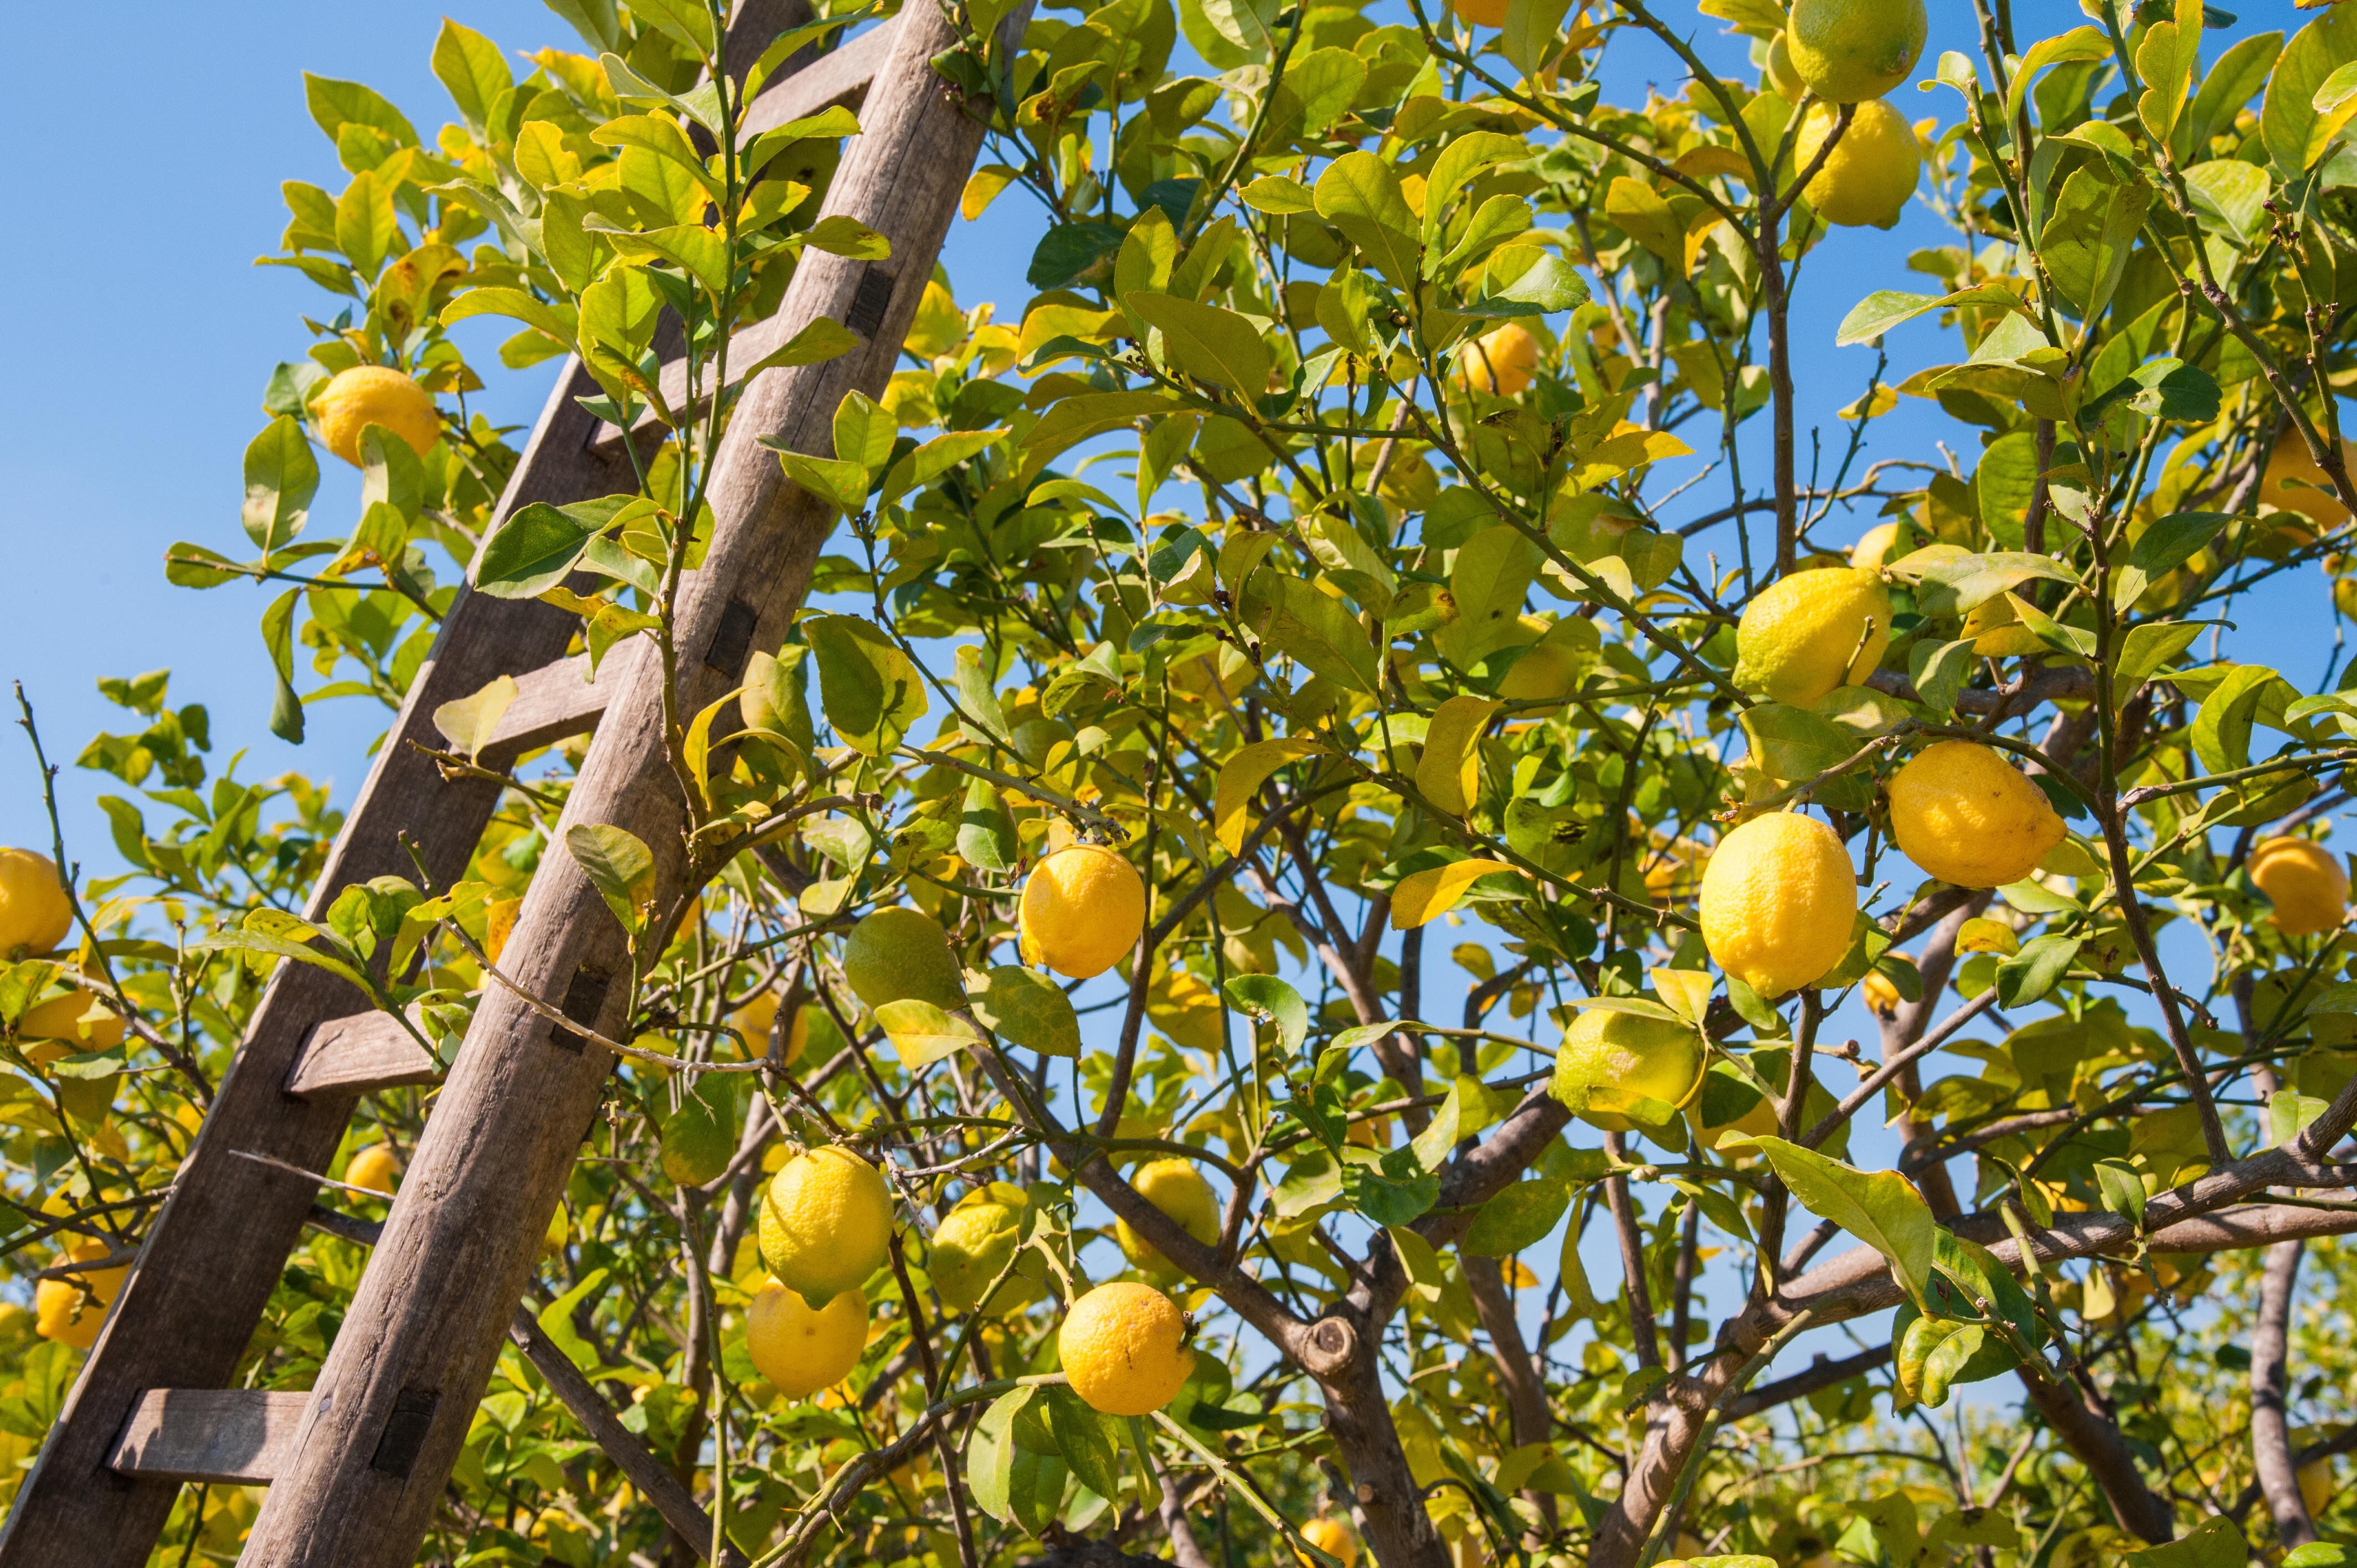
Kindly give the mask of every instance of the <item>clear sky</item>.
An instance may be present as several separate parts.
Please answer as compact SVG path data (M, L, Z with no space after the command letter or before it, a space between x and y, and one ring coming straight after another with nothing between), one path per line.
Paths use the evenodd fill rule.
M393 97L429 135L448 108L425 63L443 9L411 0L357 6L246 0L230 10L132 0L105 8L21 7L11 19L17 59L52 64L17 73L21 152L0 166L0 200L21 219L16 242L0 251L0 310L19 371L0 382L0 529L9 579L0 626L0 677L24 682L53 755L70 760L95 729L120 723L94 689L96 678L170 667L175 702L201 701L212 709L216 770L241 746L247 778L301 767L350 797L383 714L361 699L315 706L307 744L289 747L266 733L272 683L255 623L268 594L240 585L198 594L165 583L160 560L178 539L238 552L241 452L264 422L258 401L272 365L299 357L310 340L297 318L325 297L292 272L251 264L274 249L285 216L277 184L299 177L339 189L343 175L304 108L302 72L365 81ZM1935 220L1918 211L1893 231L1840 231L1812 256L1802 281L1797 356L1804 396L1820 419L1856 396L1872 362L1870 349L1832 348L1834 323L1871 287L1933 288L1904 266L1909 251L1941 238ZM1003 318L1020 312L1034 216L1012 192L978 224L955 227L947 258L963 302L997 299ZM2296 586L2305 616L2250 616L2237 651L2279 663L2298 682L2314 682L2330 644L2312 578ZM462 0L458 17L513 51L577 41L538 0ZM1875 426L1871 455L1935 458L1940 438L1971 457L1973 438L1914 399ZM45 843L28 753L14 736L0 743L0 843ZM113 781L69 768L61 783L72 853L96 872L116 865L92 797ZM552 367L509 374L485 351L493 415L527 423L539 408ZM331 459L313 526L340 532L358 495L353 476ZM1614 96L1628 102L1652 72L1674 87L1675 64L1660 49L1619 55ZM1942 48L1972 48L1968 5L1935 0L1925 71ZM2026 0L2016 6L2025 40L2083 20L2068 0ZM1927 320L1893 334L1894 367L1936 362L1941 331ZM1902 89L1895 99L1910 115L1954 116L1954 94ZM2298 26L2288 0L2241 8L2244 25ZM1707 29L1696 41L1730 69L1740 54ZM104 89L71 61L103 60ZM484 349L502 330L480 323Z

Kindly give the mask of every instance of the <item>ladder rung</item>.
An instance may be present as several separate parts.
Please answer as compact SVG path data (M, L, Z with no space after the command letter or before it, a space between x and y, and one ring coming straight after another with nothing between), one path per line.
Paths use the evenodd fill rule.
M519 692L482 749L481 759L487 766L502 767L522 754L593 730L611 694L626 683L644 642L635 639L610 651L599 664L595 680L588 679L589 666L587 653L565 658L517 677Z
M272 1481L293 1449L310 1396L309 1392L242 1390L162 1389L144 1391L109 1459L109 1467L123 1475L162 1480L235 1485L265 1485Z
M856 107L889 50L895 24L888 22L862 34L757 97L747 109L747 137L840 104ZM728 360L735 368L755 363L788 341L788 323L780 316L770 316L736 334L729 343ZM663 366L658 381L665 403L676 410L685 399L687 389L685 363L676 360ZM622 432L611 424L600 424L592 438L592 446L601 449L618 446Z
M424 1049L394 1016L380 1010L321 1022L313 1026L285 1083L285 1093L304 1100L358 1094L382 1089L436 1082L442 1074L439 1062Z

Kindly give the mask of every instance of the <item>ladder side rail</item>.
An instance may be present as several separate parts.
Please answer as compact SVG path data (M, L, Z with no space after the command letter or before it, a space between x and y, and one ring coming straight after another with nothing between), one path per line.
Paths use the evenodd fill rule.
M495 988L484 996L338 1338L320 1371L295 1452L265 1500L241 1562L253 1568L393 1568L410 1562L433 1519L538 1251L540 1237L597 1114L613 1064L611 1055ZM735 686L750 646L774 646L791 624L833 515L791 483L755 436L772 434L806 451L827 451L833 412L847 390L879 392L888 378L981 143L982 124L929 64L959 38L932 5L908 9L825 203L888 236L891 258L865 263L813 252L802 258L780 312L790 330L823 315L862 328L867 345L826 364L769 370L748 388L717 456L710 497L716 521L705 564L684 588L675 621L682 698L694 711ZM621 1027L629 961L621 929L576 865L553 854L529 886L509 946L518 983L603 1034ZM638 833L654 854L659 902L682 887L682 810L662 749L661 670L649 660L610 703L560 823L608 822ZM752 617L756 638L723 637Z

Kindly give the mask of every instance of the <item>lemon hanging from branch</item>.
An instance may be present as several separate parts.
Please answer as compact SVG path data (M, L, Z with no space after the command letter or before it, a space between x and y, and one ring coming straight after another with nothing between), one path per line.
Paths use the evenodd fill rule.
M1106 971L1135 949L1146 919L1146 897L1143 882L1128 860L1109 846L1077 842L1054 852L1040 861L1026 882L1019 909L1023 957L1072 979L1091 978Z
M1118 1281L1096 1287L1073 1303L1058 1332L1060 1359L1071 1387L1091 1408L1114 1416L1142 1416L1160 1410L1175 1397L1194 1365L1194 1353L1183 1345L1188 1325L1178 1306L1159 1290L1141 1283Z
M1758 817L1734 829L1722 841L1705 869L1700 892L1700 916L1706 945L1713 961L1767 999L1813 984L1834 968L1849 950L1857 909L1856 878L1846 849L1827 824L1795 812L1776 812Z
M1926 874L1961 887L1991 888L2019 881L2063 841L2067 829L2041 789L1988 746L1953 738L1926 747L1893 775L1888 786L1893 834L1901 852Z
M1878 575L1849 567L1826 567L1792 573L1759 593L1746 607L1738 626L1737 685L1781 703L1805 707L1842 685L1859 682L1877 667L1889 641L1891 603Z

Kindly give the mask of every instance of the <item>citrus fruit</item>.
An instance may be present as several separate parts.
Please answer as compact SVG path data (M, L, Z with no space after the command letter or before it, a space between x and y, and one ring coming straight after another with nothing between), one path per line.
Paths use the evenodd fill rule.
M2274 446L2256 499L2288 513L2296 513L2327 531L2346 521L2352 515L2339 501L2329 478L2311 456L2298 430L2287 426ZM2344 465L2357 478L2357 442L2342 442Z
M1879 577L1851 567L1827 567L1794 572L1760 591L1744 609L1738 627L1737 685L1780 703L1806 706L1840 686L1862 681L1878 663L1890 638L1891 603Z
M1817 97L1834 103L1852 103L1878 99L1903 83L1919 59L1928 36L1928 17L1923 0L1794 0L1784 37L1795 73Z
M901 906L875 910L856 924L846 941L842 961L844 972L855 993L870 1008L904 999L923 1001L946 1009L964 1006L962 972L939 923L915 908Z
M933 1237L928 1269L936 1292L946 1305L959 1311L974 1311L992 1283L1006 1268L1020 1243L1027 1200L1021 1189L1004 1182L968 1194L942 1221ZM1003 1315L1029 1304L1041 1294L1038 1281L1012 1272L989 1300L988 1312Z
M770 1045L780 999L774 988L758 993L732 1015L729 1023L743 1036L748 1057L757 1058L766 1054ZM782 1050L782 1063L790 1067L801 1058L807 1046L811 1008L807 1004L795 1011Z
M1871 1012L1883 1018L1892 1017L1903 1001L1902 995L1893 982L1879 971L1870 971L1861 983L1860 991L1862 998Z
M1344 1568L1355 1568L1360 1548L1356 1533L1347 1522L1330 1516L1319 1516L1300 1526L1300 1534L1309 1545L1340 1562ZM1296 1555L1304 1564L1314 1564L1317 1560L1297 1551Z
M1457 374L1459 383L1473 391L1508 396L1516 395L1530 385L1540 357L1539 339L1517 323L1509 322L1479 338L1461 351Z
M1135 949L1146 919L1146 895L1141 878L1127 859L1108 846L1077 842L1041 859L1026 880L1019 907L1022 953L1028 961L1042 964L1070 978L1083 979L1101 974Z
M35 1286L36 1333L81 1350L92 1345L104 1321L105 1314L127 1273L127 1265L43 1280ZM104 1258L112 1250L106 1242L93 1238L74 1241L65 1249L62 1262L82 1262Z
M1893 834L1900 852L1928 875L1961 887L1999 887L2023 879L2065 838L2065 825L2041 789L1992 748L1967 740L1941 740L1919 752L1891 777L1888 788Z
M1742 980L1765 999L1812 984L1834 968L1849 950L1857 907L1854 870L1844 844L1826 823L1794 812L1772 812L1743 823L1724 836L1705 869L1700 892L1700 918L1708 954L1726 972Z
M1805 188L1808 201L1825 220L1838 226L1895 227L1920 178L1921 156L1914 131L1899 111L1878 99L1856 104L1852 122ZM1808 168L1836 125L1838 112L1829 103L1812 105L1803 121L1794 155L1798 170Z
M1806 95L1807 88L1792 63L1788 33L1780 31L1769 43L1763 72L1763 85L1789 102L1797 103Z
M343 1179L349 1185L388 1195L393 1194L396 1178L402 1168L402 1163L391 1148L383 1144L373 1144L356 1152L348 1163Z
M1207 1246L1216 1243L1220 1236L1221 1212L1214 1190L1189 1160L1176 1156L1148 1162L1137 1169L1131 1179L1137 1191L1158 1209L1177 1221L1187 1233ZM1177 1279L1181 1272L1124 1219L1116 1219L1116 1238L1125 1256L1135 1266L1164 1282Z
M1776 1103L1766 1096L1731 1063L1722 1062L1711 1064L1690 1107L1691 1116L1703 1146L1716 1150L1733 1136L1753 1137L1775 1133L1779 1127ZM1768 1076L1754 1058L1754 1070Z
M834 1296L858 1285L886 1262L893 1212L890 1196L880 1172L856 1154L839 1145L822 1145L789 1160L770 1180L760 1211L759 1251L772 1275L820 1308Z
M2304 1503L2311 1518L2321 1515L2335 1493L2336 1487L2331 1460L2329 1455L2300 1466L2296 1469L2296 1478Z
M371 424L389 429L422 457L440 436L440 417L430 394L407 375L384 366L362 365L339 372L315 398L310 408L321 439L332 453L356 467L364 465L361 444L365 430Z
M2274 903L2274 923L2287 936L2305 936L2332 929L2341 922L2348 904L2349 880L2344 866L2319 843L2306 838L2280 836L2266 839L2253 848L2247 865L2250 879Z
M103 1003L88 993L77 991L47 1000L27 1010L18 1022L17 1033L27 1058L38 1066L74 1054L112 1050L123 1043L127 1026Z
M1609 1133L1663 1123L1636 1119L1648 1100L1674 1110L1684 1108L1701 1086L1706 1059L1703 1036L1684 1022L1592 1007L1582 1009L1566 1030L1555 1058L1550 1089L1553 1097L1584 1121Z
M71 929L71 907L53 862L47 856L24 849L0 849L0 960L21 952L48 952L62 943Z
M1900 542L1900 524L1896 521L1885 521L1867 530L1852 549L1849 564L1857 570L1875 571L1889 562Z
M1174 1398L1194 1364L1194 1354L1183 1345L1188 1325L1177 1305L1162 1292L1143 1283L1116 1281L1092 1289L1071 1305L1059 1330L1060 1360L1071 1388L1089 1406L1103 1413L1124 1416L1150 1415Z
M691 1095L662 1121L659 1132L660 1164L666 1177L675 1185L700 1187L716 1179L726 1170L735 1153L736 1134L702 1098Z
M746 1348L756 1369L785 1397L799 1401L839 1382L856 1368L867 1339L870 1310L862 1292L853 1288L834 1294L823 1307L813 1308L798 1293L771 1279L754 1296L747 1311Z
M1507 12L1507 0L1454 0L1454 8L1458 16L1469 23L1494 28L1503 27Z

